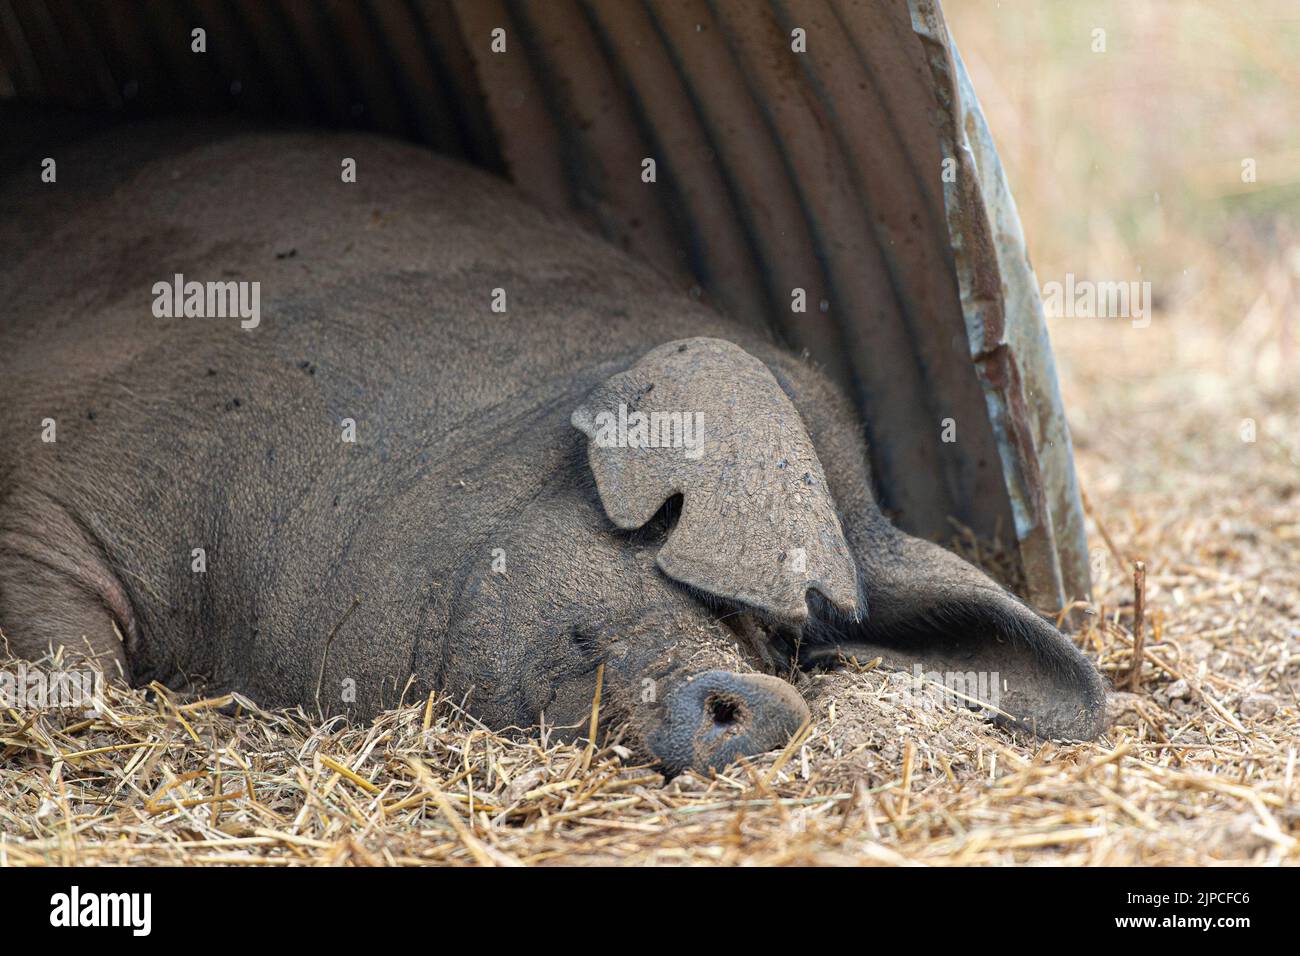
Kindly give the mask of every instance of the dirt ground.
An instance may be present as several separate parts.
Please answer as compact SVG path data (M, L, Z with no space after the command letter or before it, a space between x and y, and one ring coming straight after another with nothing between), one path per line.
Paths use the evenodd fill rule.
M688 774L670 783L625 762L616 740L598 748L502 738L478 727L447 701L423 701L362 728L262 712L240 700L190 701L110 690L106 712L88 721L0 712L0 865L66 863L310 865L323 863L586 864L1175 864L1300 862L1297 760L1300 737L1300 250L1294 227L1300 169L1296 122L1279 132L1298 63L1282 13L1244 25L1227 4L1151 4L1138 14L1123 4L1035 5L952 2L947 9L1017 193L1039 279L1150 279L1157 308L1145 329L1123 319L1052 319L1051 328L1088 508L1095 599L1078 643L1122 689L1112 695L1113 729L1091 745L1059 746L1012 734L938 700L918 700L878 669L809 678L816 722L788 748L707 779ZM1133 560L1146 563L1146 643L1133 687ZM1258 156L1271 180L1243 185L1237 176L1241 156ZM1099 21L1109 30L1111 60L1097 60L1088 39ZM1215 91L1250 91L1236 106L1196 84L1208 72Z

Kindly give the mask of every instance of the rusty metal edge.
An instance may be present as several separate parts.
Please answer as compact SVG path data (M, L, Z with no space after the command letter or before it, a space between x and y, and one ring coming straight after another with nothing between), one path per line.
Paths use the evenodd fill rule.
M1030 261L1017 207L974 88L955 43L952 48L958 72L960 98L963 110L962 129L967 133L992 229L1003 285L1006 318L1005 334L1022 373L1023 396L1031 418L1036 449L1067 601L1090 598L1090 568L1080 490L1074 465L1073 445L1061 393L1038 281Z
M995 426L1030 602L1043 609L1058 609L1090 593L1082 507L1073 466L1072 449L1036 279L1030 266L1016 209L979 103L936 0L908 0L915 31L926 46L941 114L940 134L947 154L958 162L955 182L945 182L944 195L971 355Z

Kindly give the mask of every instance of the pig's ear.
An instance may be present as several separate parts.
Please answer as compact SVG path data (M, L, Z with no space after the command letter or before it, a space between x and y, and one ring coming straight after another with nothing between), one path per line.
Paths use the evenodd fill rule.
M863 661L880 656L885 664L957 691L969 706L983 705L1000 722L1013 724L1048 739L1092 739L1106 727L1106 689L1102 676L1065 635L981 572L942 547L902 534L879 517L858 545L863 586L873 596L870 617L853 621L838 617L832 609L820 610L804 631L803 663L849 654Z
M857 572L822 470L799 414L765 365L735 345L719 339L691 338L656 347L629 369L598 385L572 416L572 424L588 437L588 456L604 511L616 526L629 530L641 527L672 497L682 495L681 515L656 561L668 577L718 597L738 601L787 622L800 625L808 616L807 591L816 590L846 616L858 616Z

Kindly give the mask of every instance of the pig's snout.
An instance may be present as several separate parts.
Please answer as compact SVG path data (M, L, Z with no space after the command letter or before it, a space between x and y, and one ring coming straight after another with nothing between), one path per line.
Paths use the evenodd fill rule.
M784 747L794 733L810 717L807 705L790 684L776 677L714 670L698 675L673 690L667 699L662 724L646 741L654 755L671 774L690 769L723 768L738 758Z

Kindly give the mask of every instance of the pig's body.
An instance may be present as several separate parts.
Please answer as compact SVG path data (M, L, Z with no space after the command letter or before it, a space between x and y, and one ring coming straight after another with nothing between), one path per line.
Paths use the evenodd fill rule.
M719 317L606 243L521 201L506 183L412 147L363 136L243 135L197 146L159 126L60 151L57 184L40 184L35 159L0 187L0 448L0 627L24 657L56 644L84 647L131 681L237 688L266 705L299 704L366 715L437 689L468 697L470 710L494 725L577 720L590 705L596 662L612 662L607 685L628 695L612 712L632 715L642 674L675 685L702 671L747 672L758 665L717 621L729 594L702 595L667 579L653 564L664 534L619 532L603 514L582 438L569 419L592 389L664 342L701 337L726 339L767 364L798 408L820 459L859 573L860 606L847 599L823 614L825 629L842 631L868 608L883 629L894 616L901 636L949 620L969 626L959 590L973 587L998 607L985 617L1030 648L1035 666L1065 677L1058 732L1094 733L1101 690L1091 669L1050 628L1031 638L1037 619L960 561L895 533L874 506L854 414L814 370L751 331ZM184 281L260 282L260 318L155 316L155 284ZM916 561L935 562L929 600L962 608L917 608ZM773 745L801 716L793 702L749 748ZM340 181L343 158L356 159L357 182ZM56 442L41 441L45 419L54 419ZM506 312L492 311L496 289L504 290ZM647 739L667 719L647 718Z

